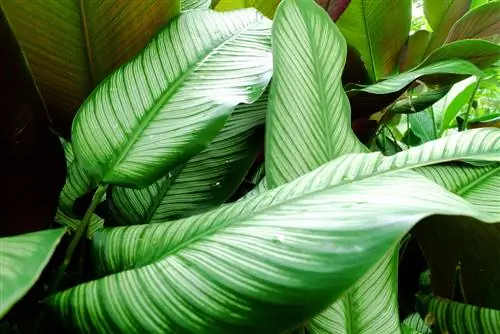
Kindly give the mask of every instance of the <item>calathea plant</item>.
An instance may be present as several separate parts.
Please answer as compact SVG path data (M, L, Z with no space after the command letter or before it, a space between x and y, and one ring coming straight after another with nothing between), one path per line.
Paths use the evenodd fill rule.
M500 222L498 212L481 204L481 198L494 196L493 191L468 178L463 185L475 192L460 193L439 170L446 162L459 161L473 174L491 177L500 159L500 130L488 128L465 131L436 139L389 156L370 149L356 137L351 127L351 105L342 81L348 49L344 35L324 9L313 1L284 0L277 7L273 22L253 8L220 13L209 9L211 2L190 2L135 56L104 79L82 103L72 123L71 141L63 140L69 176L63 188L56 218L73 234L64 261L43 304L64 326L86 333L278 333L300 330L312 333L399 333L403 331L397 312L397 275L399 242L414 225L422 221L440 224L438 217L462 224L492 224ZM32 250L23 254L14 247L1 257L11 268L29 266L33 277L39 274L66 229L52 229L5 240L19 249ZM379 90L399 93L417 79L433 74L484 75L480 69L466 60L439 60L368 86L351 88L361 95ZM79 243L89 243L91 280L65 288L61 282ZM227 202L247 175L264 141L265 149L264 175L255 189L236 202ZM33 285L33 279L20 282L12 275L1 278L13 288L2 308L3 314ZM83 217L75 209L75 201L91 193L93 197ZM260 136L265 122L265 137ZM35 263L34 252L41 254ZM29 263L19 253L31 258Z

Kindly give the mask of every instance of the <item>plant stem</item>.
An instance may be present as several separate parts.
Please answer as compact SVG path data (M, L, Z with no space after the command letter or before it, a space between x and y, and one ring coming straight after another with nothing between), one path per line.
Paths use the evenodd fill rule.
M68 248L63 262L58 271L53 285L52 286L52 292L55 292L59 286L61 282L65 272L68 266L71 261L73 254L75 250L79 244L81 239L86 233L90 220L95 210L100 202L102 197L105 193L107 189L108 185L100 185L97 189L93 197L92 201L83 218L75 234L72 239L70 244Z
M467 129L467 124L471 108L473 100L474 99L481 80L479 77L476 82L476 84L470 98L465 116L463 125L462 126L459 130L462 131Z

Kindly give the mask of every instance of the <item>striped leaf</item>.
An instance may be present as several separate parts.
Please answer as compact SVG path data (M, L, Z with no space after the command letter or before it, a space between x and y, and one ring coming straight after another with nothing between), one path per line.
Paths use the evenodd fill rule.
M425 322L420 316L418 313L414 313L410 315L402 322L402 325L407 327L409 330L407 333L412 334L431 334L432 332L428 325ZM406 333L404 330L403 329L403 333Z
M71 123L77 110L94 88L108 75L122 64L135 56L163 26L179 13L179 0L119 1L85 1L81 0L25 1L0 0L1 11L11 26L27 60L40 92L47 106L48 111L56 129L69 139Z
M209 9L214 7L216 1L212 0L181 0L180 2L181 10L184 11L196 9Z
M67 174L66 181L60 194L59 205L56 212L55 221L67 227L71 230L76 231L81 221L82 217L75 213L73 209L76 201L78 199L92 191L97 185L80 166L78 162L75 158L71 142L61 139L63 146L66 160L67 170ZM105 221L95 214L93 214L88 229L88 236L91 237L96 230L101 229Z
M290 181L343 153L367 151L357 139L351 130L349 101L342 87L341 77L346 57L346 43L342 35L325 11L314 2L300 1L284 1L280 6L273 25L273 52L274 74L271 86L268 116L266 122L266 178L270 188Z
M22 298L36 282L47 264L61 239L65 233L65 229L52 229L9 237L0 238L0 282L0 319L4 316L14 304Z
M272 59L270 47L270 34L271 22L253 9L247 9L228 13L219 13L212 11L187 11L177 17L162 31L130 62L121 67L110 76L93 92L80 109L73 123L72 136L74 150L79 163L96 181L136 188L146 187L205 148L221 129L234 107L239 103L251 103L258 99L269 82L272 72Z
M496 310L469 305L419 293L417 296L417 309L421 315L431 327L442 333L466 334L473 333L495 334L500 332L500 310Z
M155 223L204 211L225 202L239 186L255 159L261 145L263 132L259 125L263 125L267 109L267 94L264 94L258 101L250 105L244 104L237 106L222 130L206 149L188 161L186 165L162 178L149 187L139 190L114 186L111 193L111 207L116 220L123 224L136 224Z
M165 224L154 224L108 229L97 233L93 250L113 257L128 269L78 286L51 297L47 302L63 321L85 332L99 333L120 332L154 332L169 333L192 332L202 333L279 332L293 328L325 307L341 295L370 268L417 222L430 215L466 215L488 222L497 222L496 218L477 210L470 204L414 172L397 173L331 186L331 180L336 178L335 164L328 163L290 183L244 201L234 203L208 213Z
M338 26L349 44L353 46L359 51L372 82L375 82L386 76L393 74L398 62L400 51L407 39L410 31L411 19L411 0L387 0L383 1L361 0L351 0L349 5L337 22Z

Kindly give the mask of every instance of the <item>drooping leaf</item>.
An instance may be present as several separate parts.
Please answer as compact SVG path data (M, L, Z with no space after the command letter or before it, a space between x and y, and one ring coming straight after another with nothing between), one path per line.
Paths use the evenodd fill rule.
M352 0L316 0L317 3L326 10L330 17L334 22L338 20L341 15L342 15L349 5L351 1Z
M471 0L442 0L438 1L432 0L424 0L424 12L427 20L433 31L425 52L426 56L443 44L454 24L469 10L470 6Z
M210 0L181 0L180 3L181 10L184 11L196 9L209 9L214 7L218 1Z
M36 282L45 267L49 261L59 242L65 233L65 229L53 229L29 233L16 236L0 238L0 263L1 267L0 274L0 319L4 316L14 304L22 298Z
M50 131L50 123L34 82L19 46L3 14L0 9L0 83L2 87L0 91L0 97L3 102L0 124L0 143L2 155L2 172L0 176L1 191L0 228L0 237L46 229L51 225L57 206L59 194L63 186L66 172L65 167L63 149L56 135Z
M130 257L127 262L132 266L136 259L142 263L137 267L84 284L55 295L47 302L64 322L93 333L149 331L167 333L190 332L281 332L295 327L336 299L370 268L417 222L430 215L466 215L488 222L496 222L495 218L477 211L473 206L412 171L331 186L329 181L337 172L327 164L291 183L244 201L237 202L208 213L167 224L153 224L111 229L98 233L95 246L109 255ZM126 244L130 250L129 254L116 252ZM133 259L141 250L146 251L140 258Z
M399 68L400 72L403 72L415 67L423 60L425 49L429 40L431 33L425 30L420 30L409 36L403 48L401 54L400 53Z
M408 95L408 97L395 102L391 107L390 110L392 113L401 114L410 114L419 112L431 106L441 99L447 94L450 89L449 85L437 89L433 89L425 91L417 95Z
M360 53L370 76L372 81L377 81L386 76L393 74L398 61L399 53L409 34L411 22L411 0L392 0L382 1L360 0L352 0L345 11L337 22L339 28L349 44L355 47Z
M425 66L448 59L463 59L469 61L481 69L486 68L500 59L500 45L492 43L488 41L482 40L466 39L468 40L462 40L456 41L446 44L432 52L419 66L419 68Z
M271 188L290 181L343 153L358 152L366 150L354 135L351 129L349 104L341 82L341 77L346 55L346 43L340 32L325 12L314 2L285 1L281 5L273 26L273 51L274 75L269 98L269 110L266 122L266 179ZM302 60L297 64L297 58Z
M191 159L181 169L162 178L149 187L138 190L120 187L112 188L111 206L116 219L122 224L141 224L161 222L177 217L189 215L207 210L220 204L227 200L240 184L256 157L262 141L263 133L259 126L264 123L267 107L267 94L264 94L258 101L250 105L244 104L237 106L222 130L206 149Z
M22 1L0 0L0 6L13 30L27 58L30 67L57 131L69 138L71 123L77 109L98 83L119 66L137 54L146 44L171 18L179 13L179 0L127 1L75 1L71 0L45 1Z
M500 332L500 310L484 308L452 301L428 295L421 294L417 294L417 308L422 316L438 331L443 333L448 332L456 334L483 333L496 333Z
M439 78L448 81L468 75L474 75L481 76L484 74L476 67L467 61L455 59L457 60L447 60L430 64L426 66L419 66L419 68L393 76L379 82L369 85L350 85L346 86L347 93L353 110L358 110L363 111L366 115L370 115L385 108L398 99L408 88L411 84L417 80L424 80L430 76L434 79Z
M183 163L202 150L218 134L236 104L254 102L266 88L272 73L272 59L270 49L270 35L271 21L251 8L227 13L219 13L212 11L187 11L172 20L168 26L154 38L136 58L113 73L95 90L77 114L73 124L73 145L78 161L87 173L97 181L137 188L148 186L164 175L171 169Z
M478 82L478 77L473 76L454 85L443 101L443 106L444 110L442 119L441 123L441 127L439 131L440 135L444 133L444 131L450 128L451 124L456 118L462 108L467 106L471 99L477 88Z
M391 156L385 156L378 152L362 154L347 154L326 164L324 168L334 169L336 174L329 176L329 183L339 185L399 171L456 160L471 159L489 161L496 161L500 159L498 152L500 148L500 129L487 128L459 132L419 146L413 147ZM111 252L102 249L98 249L99 254L95 257L96 265L101 273L110 274L139 264L140 259L144 258L148 253L148 247L142 249L128 244L123 244L121 250L117 249ZM258 186L237 204L258 195L263 195L268 188L266 178ZM232 211L235 219L238 214L252 211L252 206L243 207L244 211ZM98 241L100 248L105 247L105 243ZM300 188L295 191L301 192ZM316 183L312 182L311 187ZM318 175L318 183L320 179Z
M454 24L446 39L445 43L449 43L455 41L465 39L481 39L488 40L494 43L500 42L500 1L492 1L467 13Z
M269 18L273 18L276 10L281 0L220 0L218 4L215 9L219 11L229 11L237 9L246 8L254 8Z

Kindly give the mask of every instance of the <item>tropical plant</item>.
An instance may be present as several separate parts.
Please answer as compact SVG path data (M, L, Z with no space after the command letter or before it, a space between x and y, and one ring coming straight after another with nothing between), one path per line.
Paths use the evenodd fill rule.
M66 181L55 187L58 203L49 210L58 227L1 239L2 287L0 314L18 326L16 306L38 279L54 253L60 253L45 270L44 289L34 297L44 307L35 321L22 330L40 330L51 314L58 325L85 333L389 333L427 333L431 328L462 333L479 327L483 333L496 333L499 312L483 296L499 289L490 285L470 299L468 287L461 290L475 305L442 300L433 287L421 291L415 300L420 313L402 318L398 309L398 266L405 257L399 246L412 238L422 243L434 285L442 280L435 268L444 262L432 254L438 242L429 242L426 231L445 229L449 236L472 235L500 227L500 130L493 127L472 128L488 114L470 110L478 92L491 92L492 66L500 57L496 16L500 9L498 1L472 6L469 1L422 2L431 31L418 31L410 36L412 1L317 0L249 1L176 0L140 2L69 2L27 3L2 0L2 37L15 71L2 78L3 83L20 74L11 91L16 98L26 89L29 105L17 98L10 102L14 110L34 110L51 142L42 144L67 168ZM61 139L50 133L44 109Z

